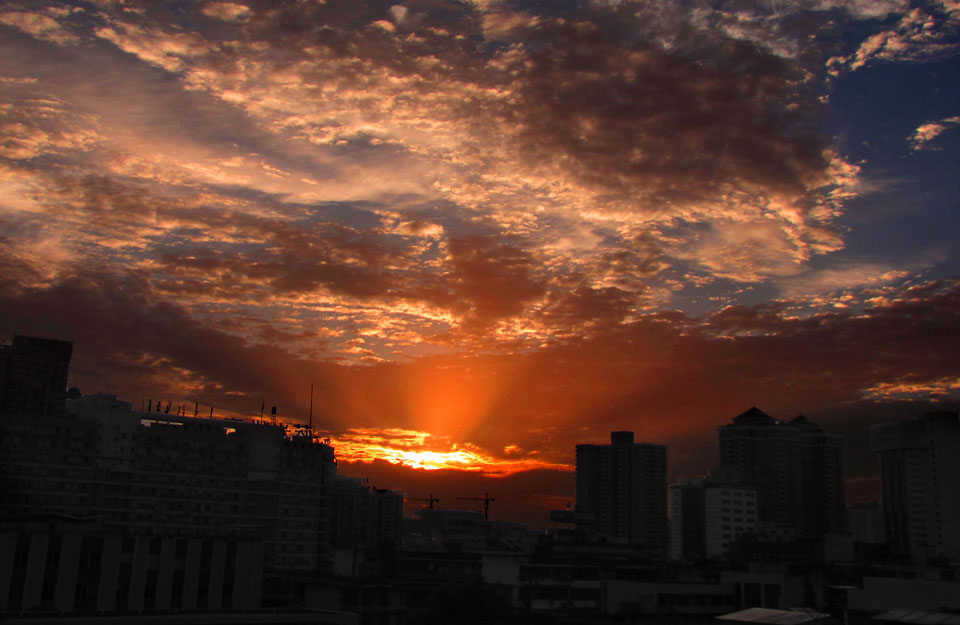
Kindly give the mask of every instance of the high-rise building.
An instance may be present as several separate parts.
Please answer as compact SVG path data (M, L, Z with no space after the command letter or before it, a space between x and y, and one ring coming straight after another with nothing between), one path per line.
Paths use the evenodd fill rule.
M657 549L665 549L667 545L667 485L666 476L667 450L665 446L646 443L634 443L634 432L612 432L610 445L582 444L576 446L576 512L594 515L594 532L610 541L636 545Z
M872 449L879 454L882 475L884 515L888 543L895 552L921 559L931 556L960 557L960 414L953 412L932 412L908 421L871 426Z
M755 534L757 527L757 496L755 487L743 485L736 470L719 468L712 471L707 477L687 477L670 486L670 553L672 558L693 561L720 557L728 552L731 544L745 534Z
M79 517L99 516L101 530L112 535L186 537L259 534L263 543L263 563L267 571L316 571L325 566L330 554L329 506L331 483L337 473L333 449L301 431L299 435L289 436L284 427L261 422L176 416L162 413L132 411L132 406L111 396L86 396L70 408L73 416L45 417L8 417L0 421L0 507L9 518L19 519L42 513Z
M720 466L738 470L744 484L757 488L759 529L761 533L786 538L821 540L825 534L837 534L846 532L842 437L825 431L805 417L800 416L789 422L780 422L754 407L738 416L729 424L719 428Z
M72 342L16 335L11 344L0 346L0 416L59 416L63 414L69 367L72 351Z
M846 518L843 448L843 436L824 431L821 427L801 414L787 423L800 431L799 456L801 476L802 535L812 539L818 539L827 534L845 534L848 530Z

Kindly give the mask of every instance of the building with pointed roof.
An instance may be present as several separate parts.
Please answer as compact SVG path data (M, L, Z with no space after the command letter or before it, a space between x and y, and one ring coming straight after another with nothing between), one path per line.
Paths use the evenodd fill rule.
M733 419L731 423L719 428L720 466L738 470L744 484L755 487L758 494L758 515L761 533L772 533L783 538L819 540L826 534L841 533L846 531L843 473L843 444L840 435L826 432L818 425L801 415L788 422L781 422L753 406Z

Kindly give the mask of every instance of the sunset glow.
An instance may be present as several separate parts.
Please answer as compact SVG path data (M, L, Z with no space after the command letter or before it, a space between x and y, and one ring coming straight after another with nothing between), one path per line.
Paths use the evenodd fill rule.
M547 469L569 471L574 468L568 464L546 462L533 457L497 458L485 453L480 448L452 443L445 437L439 437L423 432L394 429L385 430L365 429L351 429L330 439L340 461L352 463L367 463L380 460L414 469L434 470L449 469L481 473L492 476L505 476L521 471L536 469Z
M311 423L331 438L341 461L379 471L385 486L463 489L482 493L485 478L516 491L523 504L567 498L576 443L605 440L610 430L629 429L641 440L671 445L670 471L703 472L713 462L707 434L750 405L852 429L894 412L955 402L960 371L960 222L960 11L955 0L768 2L418 0L234 1L13 0L0 6L0 331L73 341L72 387L112 393L137 405L160 401L248 419L275 405L283 423ZM876 471L865 456L850 455L854 477Z

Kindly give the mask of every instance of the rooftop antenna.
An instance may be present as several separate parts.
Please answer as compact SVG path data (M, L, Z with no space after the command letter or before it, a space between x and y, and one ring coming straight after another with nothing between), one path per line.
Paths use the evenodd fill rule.
M314 384L311 384L310 391L310 400L309 417L309 421L308 428L312 433L312 414L313 402Z

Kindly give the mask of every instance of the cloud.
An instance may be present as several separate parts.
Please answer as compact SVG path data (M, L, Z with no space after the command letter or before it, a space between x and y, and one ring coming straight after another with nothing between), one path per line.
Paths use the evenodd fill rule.
M78 43L81 39L60 23L59 19L69 14L70 10L59 11L53 7L49 7L44 11L7 11L0 13L0 23L16 28L36 38L62 46ZM79 7L76 11L83 11Z
M247 16L250 10L246 5L230 2L210 2L204 6L202 10L203 14L217 19L228 21L242 20Z
M960 51L960 44L957 40L957 33L960 28L960 5L954 0L940 0L921 3L910 8L905 7L899 12L900 18L893 28L877 32L863 41L855 52L849 55L829 58L827 65L833 75L838 75L843 71L855 71L877 61L896 62L927 62L948 58Z
M229 47L216 44L203 34L178 32L118 13L98 32L121 48L183 77L186 88L205 92L241 109L273 131L289 133L319 146L363 146L367 168L376 154L420 158L432 185L417 191L440 195L516 234L537 227L530 210L570 224L608 222L625 231L681 219L695 224L720 219L753 223L760 215L778 225L792 244L781 252L800 259L838 249L838 237L826 235L843 199L835 190L848 184L823 138L805 128L804 117L819 104L801 85L808 80L802 67L681 11L587 9L563 18L518 12L496 5L445 11L388 9L377 4L353 4L349 13L329 4L289 6L279 13L251 4L248 18ZM403 25L403 32L372 31L364 26L380 21ZM625 21L622 29L606 30L610 10ZM483 37L481 48L464 47L468 37ZM485 25L476 31L478 14ZM261 42L273 41L270 53Z
M867 163L852 162L823 129L829 87L825 56L841 54L832 69L844 72L881 61L913 62L950 54L953 5L821 0L798 3L682 3L622 2L558 3L328 0L324 2L207 2L186 6L132 1L84 4L85 10L5 8L0 39L0 330L75 340L74 383L126 396L200 398L225 414L251 414L265 395L291 420L304 420L310 383L323 393L317 421L366 469L424 485L437 478L367 460L376 452L416 465L471 464L512 484L538 476L552 485L538 494L553 501L567 492L569 458L575 441L605 440L609 429L634 428L642 438L705 449L702 434L755 400L779 415L905 395L927 396L959 375L950 342L956 322L956 283L916 283L944 257L901 263L845 253L845 205L872 190L860 180ZM909 141L918 150L957 120L951 117L923 124ZM839 33L870 33L840 52ZM677 456L691 469L707 458L686 450ZM479 474L462 480L465 489L490 486Z
M935 122L929 122L920 125L908 139L911 151L920 151L928 148L928 144L947 130L950 126L960 124L960 116L954 116L941 119Z

